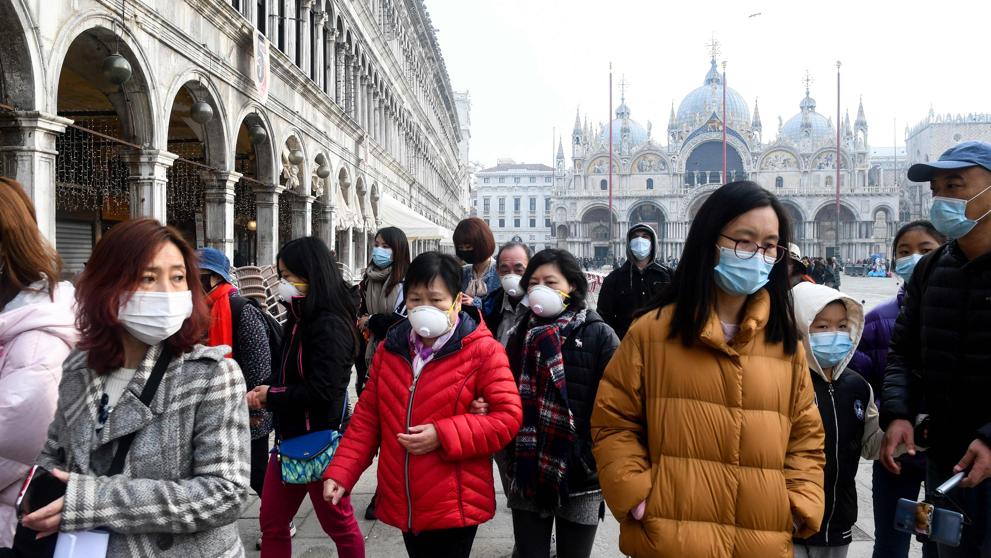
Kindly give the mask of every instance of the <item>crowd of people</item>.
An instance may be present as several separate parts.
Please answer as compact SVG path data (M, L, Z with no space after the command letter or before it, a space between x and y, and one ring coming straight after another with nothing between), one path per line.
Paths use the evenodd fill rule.
M858 511L856 473L862 457L874 461L875 558L907 557L911 535L895 529L896 504L963 472L963 483L942 504L965 517L960 545L926 543L925 557L991 557L991 411L986 403L991 373L991 143L963 142L934 162L910 167L909 179L932 184L931 220L908 223L897 232L890 257L904 284L893 299L867 313L859 301L840 292L840 265L835 259L803 258L793 240L787 212L775 195L749 181L731 182L714 191L697 212L677 267L659 259L656 231L638 223L627 232L625 261L603 279L596 306L589 305L588 261L550 247L535 254L522 242L497 246L484 220L467 218L453 232L457 257L433 251L411 257L404 231L392 226L377 231L370 260L356 291L345 282L329 248L315 237L291 240L277 253L278 294L288 312L284 325L238 292L226 255L211 248L195 251L177 230L147 218L120 223L103 236L75 285L60 281L60 258L38 230L32 202L18 182L0 178L0 556L50 556L69 539L105 546L100 556L244 556L237 525L251 490L260 496L261 556L291 557L295 515L306 496L340 557L365 557L365 542L349 497L377 456L376 494L365 515L400 530L409 557L468 557L479 526L495 517L499 481L512 514L513 556L572 558L589 558L607 508L620 522L619 550L634 557L844 557L850 546Z

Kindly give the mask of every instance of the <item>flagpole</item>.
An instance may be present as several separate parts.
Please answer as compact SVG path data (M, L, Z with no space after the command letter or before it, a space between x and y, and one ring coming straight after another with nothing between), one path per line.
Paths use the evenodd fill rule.
M840 259L840 178L841 158L840 143L841 139L840 130L840 112L841 100L840 102L841 86L840 75L841 61L836 61L837 75L837 94L836 147L835 176L836 185L835 200L835 250L834 257Z
M609 214L609 245L608 254L612 256L615 263L614 247L613 202L613 128L612 121L613 91L612 82L613 78L612 71L612 65L610 61L609 68L609 109L607 123L609 130L608 138L609 148L608 206Z
M722 147L722 183L725 184L728 182L727 177L727 133L726 110L726 90L727 86L726 81L726 62L725 59L722 63L723 72L722 79Z

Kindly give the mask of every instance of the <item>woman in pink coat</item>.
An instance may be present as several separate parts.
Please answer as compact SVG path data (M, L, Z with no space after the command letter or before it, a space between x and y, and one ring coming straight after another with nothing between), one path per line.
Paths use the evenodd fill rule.
M11 546L16 523L15 499L30 464L34 463L47 437L47 429L52 420L57 401L57 390L61 377L62 363L75 343L77 335L74 323L73 287L68 283L57 283L61 265L57 253L38 231L33 204L18 183L0 176L0 548Z

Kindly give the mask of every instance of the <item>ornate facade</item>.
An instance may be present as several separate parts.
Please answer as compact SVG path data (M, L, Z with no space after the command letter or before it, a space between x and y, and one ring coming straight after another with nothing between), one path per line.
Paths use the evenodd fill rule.
M836 130L830 118L820 114L807 86L798 113L785 122L779 119L776 137L764 142L762 122L755 101L752 115L744 97L729 87L726 92L727 178L722 178L723 80L714 58L701 86L686 95L676 110L672 105L666 137L659 141L649 121L645 127L632 118L632 112L623 98L613 119L613 214L608 211L609 157L608 128L593 128L577 114L571 139L572 155L570 167L561 151L557 156L552 207L553 233L557 245L581 256L605 259L614 254L625 255L625 230L639 222L649 223L657 230L663 258L679 256L695 213L711 192L725 182L742 179L752 180L780 196L792 219L795 240L805 254L826 256L834 245L835 215ZM840 229L841 256L846 259L859 259L878 252L887 253L898 216L898 195L894 182L886 180L870 156L867 121L862 102L852 125L848 114L841 125L840 170L841 180Z
M25 183L38 208L39 224L66 260L69 273L80 270L97 238L114 223L132 216L151 216L177 226L193 243L218 247L239 263L272 264L279 247L288 239L313 234L322 237L351 268L364 266L374 230L385 224L410 227L414 251L438 247L467 210L466 135L430 19L421 0L146 0L141 2L114 0L0 1L0 29L4 48L0 94L0 171Z

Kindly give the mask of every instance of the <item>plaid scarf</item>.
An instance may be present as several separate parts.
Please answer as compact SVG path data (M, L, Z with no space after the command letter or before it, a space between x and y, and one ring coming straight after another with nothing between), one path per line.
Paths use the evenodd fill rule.
M576 432L573 415L569 407L562 350L563 340L579 325L585 321L586 309L576 311L567 308L553 323L538 324L535 316L530 316L523 345L519 385L523 411L523 421L514 443L507 447L510 461L509 472L512 479L511 490L546 509L554 509L567 499L567 467L576 439Z

